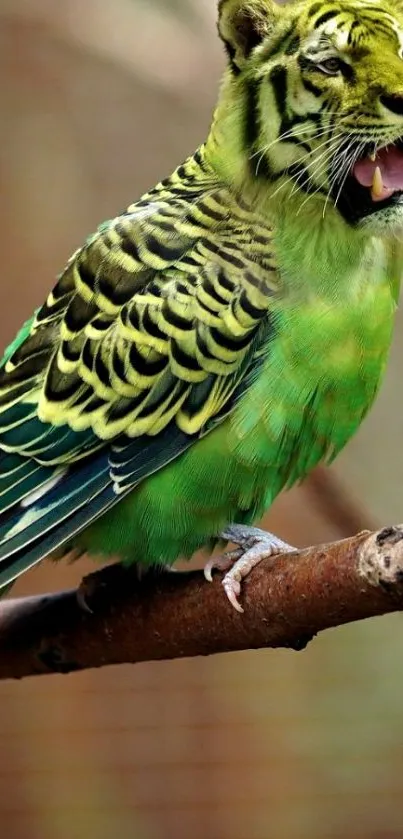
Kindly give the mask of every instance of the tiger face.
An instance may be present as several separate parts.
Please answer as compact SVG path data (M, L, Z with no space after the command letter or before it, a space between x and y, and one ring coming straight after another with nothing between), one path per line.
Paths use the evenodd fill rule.
M381 230L403 225L403 7L378 0L301 0L281 7L268 0L221 0L219 7L219 30L229 56L228 86L235 105L243 96L244 106L240 138L250 179L269 189L272 201L297 200L312 201L324 212L338 212L349 225Z

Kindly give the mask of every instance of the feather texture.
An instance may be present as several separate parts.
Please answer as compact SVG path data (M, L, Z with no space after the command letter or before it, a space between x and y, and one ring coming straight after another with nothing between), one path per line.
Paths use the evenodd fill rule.
M396 162L403 137L402 69L403 18L382 0L346 0L342 3L305 0L280 8L268 0L220 0L219 30L230 57L208 142L174 172L121 215L102 224L69 261L43 306L27 321L5 353L0 370L0 588L48 554L75 549L147 563L168 563L212 541L229 522L251 522L268 507L281 489L304 477L319 461L332 459L356 430L374 400L386 364L402 264L402 246L390 235L403 224L403 188L375 203L369 189L354 177L358 162L366 171L368 149L392 149Z

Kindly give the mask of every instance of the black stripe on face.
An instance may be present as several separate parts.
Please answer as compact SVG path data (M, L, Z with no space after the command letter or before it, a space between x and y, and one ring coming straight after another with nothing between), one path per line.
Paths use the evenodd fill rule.
M298 189L307 194L310 194L315 192L319 193L326 194L326 190L319 188L313 183L312 184L307 168L300 164L294 164L280 174L283 175L288 174L297 183Z
M380 12L377 10L367 8L363 13L363 22L368 29L376 29L374 34L383 33L388 39L394 36L397 41L397 36L388 20L382 17Z
M355 42L354 35L355 30L360 26L359 22L355 19L351 24L349 28L347 39L347 41L348 45L352 46Z
M264 62L273 58L277 55L284 52L285 49L289 40L293 40L294 36L294 24L290 27L286 32L281 34L275 42L270 44L267 49L263 53L261 57Z
M316 97L320 97L322 95L323 91L316 85L310 80L301 76L301 81L305 89Z
M337 12L333 10L334 11L328 11L319 16L315 21L315 28L319 28L320 27L330 20L337 16Z
M244 136L245 145L247 149L255 150L259 137L259 93L260 85L255 80L247 83L245 87L246 99L245 113Z
M270 75L270 80L272 84L277 108L282 121L280 128L280 134L287 132L295 125L300 123L304 123L309 120L317 124L320 120L320 113L309 113L302 115L294 114L291 118L287 117L286 111L287 91L287 69L281 66L276 66L272 71ZM304 145L299 138L288 137L286 142L295 142L301 145Z
M308 19L316 15L320 10L322 8L323 4L322 2L317 2L309 9L308 14Z
M312 149L308 142L301 138L296 135L289 135L284 142L288 144L292 144L299 147L309 153L313 150ZM288 120L283 121L280 127L280 136L284 133L291 131L292 128L300 123L304 123L307 121L306 118L295 117L294 119Z
M260 154L252 160L249 160L249 164L252 175L254 178L258 178L260 180L270 180L272 177L272 172L269 161L265 155Z
M284 119L286 115L285 109L286 105L287 89L287 69L279 65L273 68L269 77L273 90L275 98L277 109L281 119Z
M300 44L300 37L296 34L289 42L284 51L284 54L288 55L292 55L296 53L298 51Z

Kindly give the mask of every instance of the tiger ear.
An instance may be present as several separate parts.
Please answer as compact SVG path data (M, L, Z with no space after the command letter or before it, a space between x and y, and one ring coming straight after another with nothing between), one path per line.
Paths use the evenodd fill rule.
M235 70L239 72L252 50L269 34L278 15L278 8L272 0L219 0L218 11L218 26L219 34L224 43L232 65Z

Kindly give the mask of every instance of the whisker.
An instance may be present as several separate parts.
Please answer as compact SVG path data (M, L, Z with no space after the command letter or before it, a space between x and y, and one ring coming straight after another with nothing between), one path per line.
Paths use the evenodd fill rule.
M304 186L312 180L313 182L315 177L325 171L328 161L329 154L336 148L339 142L339 136L330 139L325 142L320 144L315 151L315 158L313 162L315 167L311 173L307 172L307 176L303 182L298 177L292 191L291 196L295 193L299 186ZM325 147L320 155L316 155L316 151L321 147ZM315 193L322 187L318 185Z
M336 147L339 141L339 136L331 138L331 140L327 139L325 142L320 144L318 148L326 145L325 151L318 157L321 158L326 156L326 160L324 162L324 166L326 166L329 149L331 150ZM300 187L308 183L312 176L308 174L302 182L301 178L306 173L302 172L296 179L292 190L290 194L290 197L295 194ZM290 181L285 180L271 196L272 199L277 196L281 189L285 187ZM302 161L305 157L303 154L293 165ZM288 169L284 173L283 177L287 177ZM320 171L317 168L315 172Z
M325 169L328 159L329 154L337 147L339 141L339 137L333 137L332 139L320 144L315 151L315 157L314 161L315 167L312 172L308 174L304 181L302 183L298 177L295 183L304 186L317 175ZM317 150L324 146L325 148L320 155L316 155ZM323 160L319 167L315 165L321 160ZM292 195L294 194L295 186L291 194Z
M391 125L390 134L386 138L384 132L381 137L369 138L367 130L355 125L351 127L351 114L347 115L339 121L336 128L334 113L322 114L320 126L313 129L312 123L293 126L251 154L250 160L257 158L256 171L257 176L265 155L273 148L291 139L298 140L305 138L310 150L303 148L298 156L293 155L292 161L279 176L281 182L270 196L272 201L293 181L290 198L310 184L314 187L305 198L297 209L298 216L310 200L327 186L322 215L324 219L331 198L337 188L337 193L332 202L335 207L338 205L345 183L355 164L370 143L376 155L379 148L395 142L395 129ZM297 175L289 175L290 166L303 165L303 170ZM325 173L331 168L327 177ZM394 232L394 237L400 240Z
M353 167L355 162L357 161L363 152L367 144L367 140L364 140L356 146L354 143L355 139L353 136L350 140L346 148L342 151L341 156L345 158L341 163L342 176L340 181L340 185L333 205L336 207L347 178ZM330 181L328 193L323 212L323 217L324 217L330 197L332 191L337 182L339 175L337 171L334 176Z
M323 122L321 128L313 133L310 126L305 125L293 127L272 140L272 141L265 146L255 151L248 159L252 161L255 157L259 157L256 167L255 173L257 176L263 158L272 147L291 138L298 139L307 133L311 135L309 138L313 144L317 138L326 134L333 121L333 118L329 118L328 120Z

